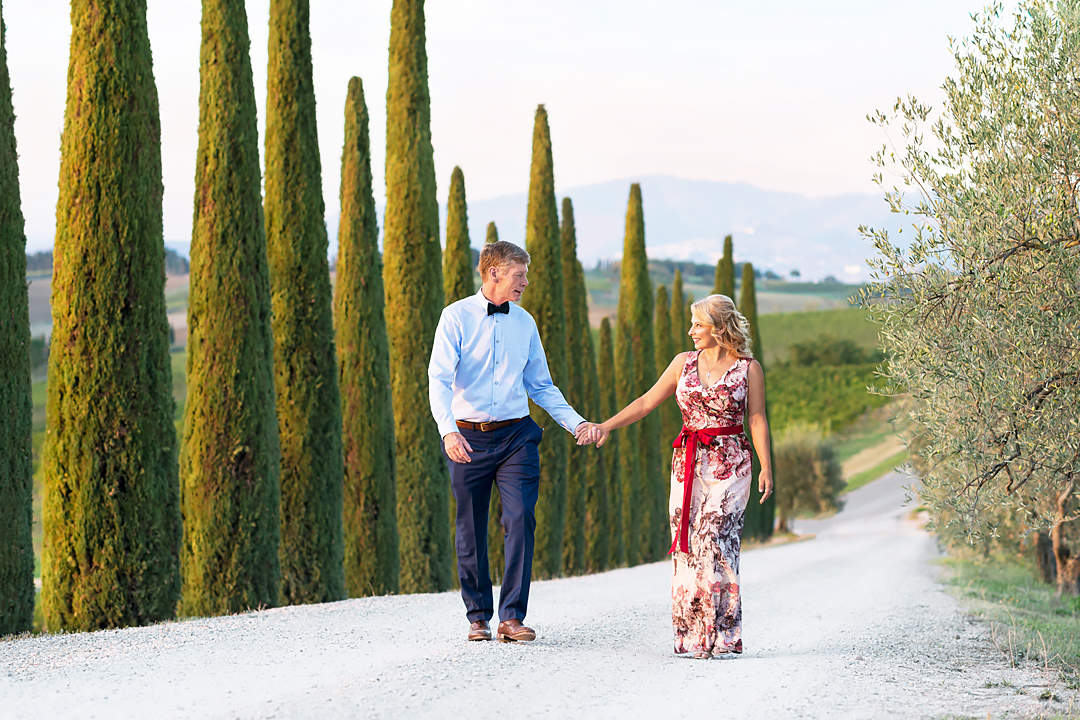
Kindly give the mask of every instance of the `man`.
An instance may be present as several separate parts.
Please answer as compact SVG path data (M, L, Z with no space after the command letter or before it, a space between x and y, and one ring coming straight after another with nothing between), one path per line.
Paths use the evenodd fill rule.
M505 567L499 605L500 622L496 635L500 641L531 641L536 632L522 624L527 608L534 543L535 509L539 486L539 445L543 431L529 416L528 398L546 410L557 423L583 441L592 438L593 426L572 409L552 381L536 324L531 315L517 304L527 286L528 252L512 243L501 241L484 246L478 265L483 285L477 294L455 302L443 310L436 332L429 364L429 395L431 410L442 438L456 504L456 547L461 591L470 624L467 640L491 640L488 622L494 614L487 551L488 510L493 481L499 487L505 536Z

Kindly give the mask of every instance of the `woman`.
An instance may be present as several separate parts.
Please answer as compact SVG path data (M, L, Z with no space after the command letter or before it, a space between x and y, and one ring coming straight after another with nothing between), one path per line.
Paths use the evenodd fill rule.
M762 465L757 482L762 504L773 490L762 367L751 355L748 322L726 295L713 294L693 304L690 334L695 350L678 354L652 388L594 430L590 438L602 446L611 430L635 423L675 392L685 424L675 440L669 501L673 564L672 597L675 653L706 659L718 654L742 652L739 556L744 514L751 490L751 449L742 428L744 413L748 417L751 436Z

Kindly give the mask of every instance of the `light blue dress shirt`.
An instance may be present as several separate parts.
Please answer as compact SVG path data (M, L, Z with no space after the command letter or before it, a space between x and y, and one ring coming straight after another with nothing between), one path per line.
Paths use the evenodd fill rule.
M566 401L562 393L553 383L535 321L527 311L511 301L508 314L487 314L488 300L481 291L444 308L437 327L429 364L429 403L441 436L458 431L455 420L479 422L515 419L529 414L528 399L532 399L561 426L571 433L584 420Z

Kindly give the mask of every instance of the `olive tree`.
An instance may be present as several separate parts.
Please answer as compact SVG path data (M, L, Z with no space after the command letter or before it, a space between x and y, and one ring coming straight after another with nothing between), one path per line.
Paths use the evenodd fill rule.
M1008 531L1015 543L1039 532L1050 535L1059 592L1076 593L1080 569L1077 494L1080 466L1080 274L1080 0L1023 0L1010 23L999 4L974 17L971 37L952 44L956 68L944 84L945 101L938 111L912 97L898 100L891 113L876 112L870 117L891 139L875 156L886 200L914 234L906 248L884 229L862 228L878 249L871 261L875 280L865 297L881 324L887 360L883 367L889 393L906 393L923 485L922 496L941 535L984 545ZM885 187L885 177L899 178Z

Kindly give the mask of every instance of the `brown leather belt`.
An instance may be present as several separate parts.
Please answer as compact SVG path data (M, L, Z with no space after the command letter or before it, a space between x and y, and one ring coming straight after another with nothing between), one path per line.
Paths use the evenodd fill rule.
M475 422L463 420L456 420L456 423L459 428L483 432L493 431L519 422L524 420L529 416L525 416L520 418L498 421Z

